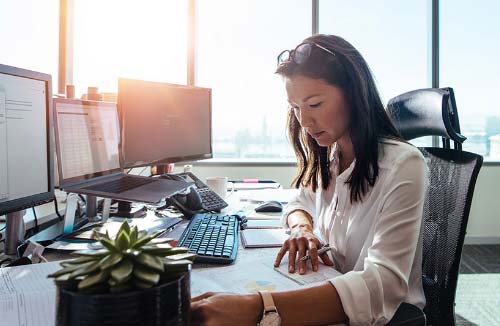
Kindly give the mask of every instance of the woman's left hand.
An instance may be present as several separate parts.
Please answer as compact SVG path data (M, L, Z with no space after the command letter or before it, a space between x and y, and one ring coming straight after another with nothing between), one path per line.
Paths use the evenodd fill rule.
M250 325L254 326L258 324L263 310L263 305L259 294L239 295L241 294L219 293L208 292L191 300L191 325L243 325L241 326Z

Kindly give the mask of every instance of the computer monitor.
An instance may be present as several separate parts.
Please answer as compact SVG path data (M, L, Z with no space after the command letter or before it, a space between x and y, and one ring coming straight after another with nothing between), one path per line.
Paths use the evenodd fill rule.
M211 89L163 83L120 78L118 85L118 107L121 129L121 141L120 148L123 167L128 168L152 165L159 165L184 161L212 158L211 105Z
M119 140L120 134L116 102L112 103L71 99L54 99L54 106L55 142L57 151L59 183L63 188L69 184L122 171L119 158Z
M15 254L17 246L24 238L23 209L28 208L54 200L52 134L51 130L52 122L52 84L50 75L4 65L0 65L0 215L6 215L6 254Z

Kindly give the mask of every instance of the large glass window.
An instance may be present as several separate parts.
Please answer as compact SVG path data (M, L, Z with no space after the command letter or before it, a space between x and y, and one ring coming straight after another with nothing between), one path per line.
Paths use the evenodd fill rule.
M344 38L358 49L368 63L375 77L379 91L385 103L393 97L408 91L420 88L430 87L428 55L428 29L430 25L428 14L427 1L402 1L398 0L362 1L322 0L319 4L319 32L326 34L334 34ZM417 145L422 146L430 145L431 137L425 137L413 142Z
M184 84L186 83L187 41L187 0L76 0L74 6L74 42L73 82L76 88L77 96L86 92L88 86L97 86L102 92L115 92L117 88L117 77L124 77Z
M2 44L0 54L0 63L50 74L52 75L53 89L56 92L58 83L58 60L59 28L59 0L27 0L23 1L0 1L0 39Z
M440 0L440 85L454 87L460 120L462 133L468 138L464 144L464 149L473 152L486 156L487 159L500 160L500 113L498 101L496 97L500 86L500 65L498 61L500 57L500 22L494 14L500 10L500 2L493 0L482 1L480 5L469 1Z
M214 156L220 158L264 158L277 160L295 157L287 140L285 131L287 106L285 90L282 79L274 73L276 66L276 57L282 50L293 48L303 39L311 35L311 1L299 0L220 0L216 1L198 0L198 41L197 64L197 85L213 88L213 110Z

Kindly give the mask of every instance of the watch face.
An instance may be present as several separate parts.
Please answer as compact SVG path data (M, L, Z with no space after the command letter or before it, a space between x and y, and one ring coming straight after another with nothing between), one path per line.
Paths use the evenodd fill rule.
M270 312L270 313L265 314L259 325L260 326L280 326L281 324L281 319L278 313L274 312Z

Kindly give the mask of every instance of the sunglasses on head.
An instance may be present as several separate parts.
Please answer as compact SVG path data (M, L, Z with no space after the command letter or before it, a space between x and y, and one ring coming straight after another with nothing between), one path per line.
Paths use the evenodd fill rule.
M280 53L277 58L277 62L278 66L292 61L298 64L304 63L310 56L314 47L316 47L334 56L335 56L335 53L324 47L316 43L300 43L295 49L291 50L285 50Z

